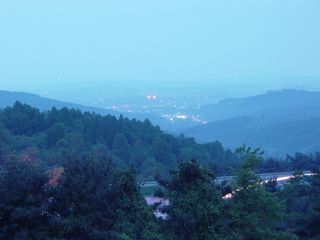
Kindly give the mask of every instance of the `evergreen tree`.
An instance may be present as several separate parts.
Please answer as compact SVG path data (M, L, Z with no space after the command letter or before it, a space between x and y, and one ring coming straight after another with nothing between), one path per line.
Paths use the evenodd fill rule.
M106 239L111 238L112 234L111 230L114 224L115 214L110 203L113 197L111 193L111 189L114 181L114 174L111 162L107 160L96 161L89 157L86 157L80 160L75 159L70 160L66 163L64 176L55 190L55 194L53 200L53 205L50 211L53 216L53 220L55 223L53 233L55 237L69 239Z
M223 216L222 197L213 184L214 177L208 170L202 167L196 161L188 161L180 164L177 171L172 173L172 180L167 183L162 183L167 190L167 194L170 202L170 206L168 210L169 219L166 225L169 230L169 235L176 236L172 239L192 240L220 239L222 236Z
M127 163L128 163L129 157L130 146L127 139L126 135L122 133L118 133L115 137L113 141L112 150L115 155L119 157Z
M164 140L159 137L156 137L153 142L152 144L153 152L154 155L156 160L163 164L166 164L167 166L171 166L171 167L175 165L175 159L171 151L171 149L170 145L165 142Z
M311 192L311 209L309 217L308 226L307 224L308 233L308 237L314 239L320 239L320 168L318 168L314 171L314 175L310 178Z
M63 123L59 122L60 123L56 123L49 127L46 132L47 134L47 141L50 147L51 146L55 146L56 143L62 138L63 138L65 130L65 127Z
M134 240L157 240L162 239L158 233L151 210L147 207L145 202L139 191L135 176L135 172L132 170L126 172L120 173L115 172L113 165L109 160L101 160L97 161L89 157L79 160L72 160L68 161L65 167L65 174L57 188L53 200L53 204L50 212L52 216L52 226L51 231L52 237L67 239L100 240L108 239L113 240L129 239Z
M136 168L140 170L143 163L148 157L148 154L144 144L141 139L139 139L133 144L130 155L132 165L136 167Z
M116 225L115 227L116 231L127 237L127 239L138 240L161 240L162 238L158 231L158 227L155 222L155 218L152 213L151 208L147 207L144 199L140 193L137 182L136 177L135 169L131 168L128 171L120 173L118 175L115 187L116 196L116 200L114 203L114 209L116 209Z
M296 172L293 178L288 181L280 192L279 195L280 199L285 203L285 208L287 216L284 222L284 228L288 231L294 233L300 237L304 238L308 238L309 232L308 226L310 214L311 206L311 201L310 197L312 190L310 185L306 181L302 175L302 172Z
M0 239L46 239L46 232L49 225L49 219L47 209L49 203L47 197L46 191L48 179L38 164L34 162L12 159L6 163L1 173L0 180Z
M265 189L260 178L256 175L254 171L262 160L260 149L253 150L244 146L244 147L238 149L239 158L242 160L242 166L236 177L234 185L234 191L230 200L228 200L230 221L230 238L239 239L264 240L285 239L285 234L276 230L279 223L284 218L283 208L277 197Z

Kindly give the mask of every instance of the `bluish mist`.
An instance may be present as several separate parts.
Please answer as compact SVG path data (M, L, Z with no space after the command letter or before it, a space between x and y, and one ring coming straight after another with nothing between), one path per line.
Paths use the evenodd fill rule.
M320 34L318 30L320 21L320 2L315 0L303 1L298 0L224 1L205 0L199 1L178 0L174 1L166 0L159 1L139 0L134 1L72 0L1 0L0 7L0 88L19 90L51 87L62 84L66 86L81 82L136 81L202 81L217 82L223 79L225 83L244 83L249 80L268 83L268 79L260 76L276 76L276 83L280 82L282 86L298 85L315 86L320 75Z

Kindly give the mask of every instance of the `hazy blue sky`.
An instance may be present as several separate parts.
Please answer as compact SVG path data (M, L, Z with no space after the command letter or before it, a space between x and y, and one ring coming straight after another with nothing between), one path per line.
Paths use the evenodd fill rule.
M288 76L285 81L290 82L290 76L320 76L320 0L314 0L184 0L11 0L0 0L0 88L12 88L61 83L73 83L77 81L144 80L152 81L167 80L207 80L216 81L221 78L238 79L244 80L248 76L271 74L275 76Z

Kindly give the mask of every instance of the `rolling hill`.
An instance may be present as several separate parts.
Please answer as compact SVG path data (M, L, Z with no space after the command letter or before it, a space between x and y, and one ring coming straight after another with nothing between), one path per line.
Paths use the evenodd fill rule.
M270 155L282 156L286 154L297 152L312 152L320 149L320 92L314 92L295 90L283 90L281 91L274 91L261 95L246 98L232 99L225 100L215 104L203 106L199 110L199 114L207 120L207 124L187 129L182 132L189 136L194 136L197 140L205 142L216 140L220 141L227 147L234 148L240 145L245 144L255 147L261 147Z
M170 131L174 128L171 123L161 117L154 114L148 113L128 113L130 112L122 113L113 110L95 107L86 106L78 104L66 102L48 98L42 97L38 95L30 93L22 92L16 92L0 90L0 108L4 108L6 107L13 106L16 101L30 105L37 108L41 111L45 111L50 110L54 107L58 109L66 108L73 109L77 109L83 112L93 112L104 116L109 114L117 117L121 114L130 119L134 119L141 120L149 119L154 125L159 125L162 129Z
M20 101L21 102L38 108L39 110L44 111L49 110L54 107L58 109L65 108L63 107L69 108L78 109L82 111L95 112L104 115L110 114L116 116L120 114L118 112L106 109L90 107L72 103L66 102L61 101L48 98L45 98L35 94L22 92L16 92L6 91L0 90L0 108L4 108L9 106L13 106L16 101Z

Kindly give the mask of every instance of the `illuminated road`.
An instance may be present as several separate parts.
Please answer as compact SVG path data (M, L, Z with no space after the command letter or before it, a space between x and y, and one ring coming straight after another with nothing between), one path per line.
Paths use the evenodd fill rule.
M277 182L283 182L287 181L291 178L293 177L294 172L279 172L277 173L266 173L258 174L256 175L260 176L261 180L266 181L272 179L277 179ZM236 176L220 176L222 177L217 177L216 180L218 183L222 183L224 181L229 182ZM159 185L158 182L154 181L148 181L140 184L141 187L155 187ZM311 171L304 171L303 174L304 176L308 176L312 175Z
M294 172L279 172L277 173L267 173L257 174L261 179L262 180L264 181L276 178L278 182L282 181L286 181L293 177L294 176ZM223 177L218 177L217 176L216 181L220 183L224 181L230 182L235 176L221 176ZM303 174L304 176L308 176L312 175L311 171L304 171Z
M158 208L154 211L154 215L158 218L160 218L164 220L168 219L168 215L165 213L161 212L161 207L170 205L168 199L154 197L152 196L145 196L145 201L146 199L147 204L151 206L157 203L159 204ZM294 172L281 172L277 173L270 173L256 174L261 177L262 182L261 184L270 180L271 179L276 179L278 183L282 183L282 184L294 177ZM236 176L222 176L216 178L216 182L221 183L225 181L228 182L232 180ZM156 181L148 181L150 182L145 182L140 185L142 187L155 187L159 185ZM241 189L238 189L228 194L224 196L223 197L224 200L232 198L235 193ZM310 176L314 174L310 171L304 171L302 176Z

